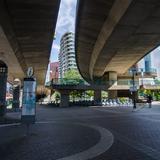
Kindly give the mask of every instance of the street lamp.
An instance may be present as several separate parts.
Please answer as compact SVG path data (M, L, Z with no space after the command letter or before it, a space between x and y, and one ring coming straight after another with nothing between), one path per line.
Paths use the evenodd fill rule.
M141 85L143 86L143 77L144 75L143 68L141 68L141 77L142 81L141 82L142 84Z
M137 68L134 67L131 69L132 73L132 86L130 90L132 91L133 95L133 109L136 109L136 94L137 88L135 84L135 76L137 73Z

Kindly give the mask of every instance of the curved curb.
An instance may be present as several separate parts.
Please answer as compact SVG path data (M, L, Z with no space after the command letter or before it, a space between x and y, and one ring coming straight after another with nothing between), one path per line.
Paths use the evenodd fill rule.
M86 160L91 159L100 155L108 150L112 145L114 141L114 138L111 132L104 128L98 126L82 124L83 123L74 123L72 124L77 124L83 126L91 128L96 130L100 133L101 137L99 141L96 145L92 147L87 150L75 154L70 156L58 159L56 160Z
M112 133L106 129L98 126L85 124L81 123L70 123L68 124L78 125L86 127L91 128L99 132L100 134L100 139L98 143L92 147L84 151L77 153L73 155L58 159L56 160L88 160L96 157L107 151L112 145L114 141L114 137ZM38 121L40 122L36 122L36 124L50 124L57 123L56 121ZM1 125L0 128L4 127L17 126L21 124L19 123L15 123L13 124L5 125ZM59 122L58 123L67 124L69 123Z

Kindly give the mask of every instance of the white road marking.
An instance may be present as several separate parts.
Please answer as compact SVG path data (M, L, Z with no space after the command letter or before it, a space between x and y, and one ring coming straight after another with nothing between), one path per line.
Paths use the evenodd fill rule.
M112 133L106 129L98 126L86 124L80 123L70 123L68 124L78 125L86 127L91 128L99 132L101 137L100 138L99 142L95 145L88 149L79 153L77 153L73 155L58 159L59 160L86 160L91 159L100 155L108 150L112 145L114 141L114 138ZM38 124L48 124L57 123L56 121L39 121L35 123ZM17 126L22 124L20 123L16 123L12 124L0 125L0 128L4 127ZM69 123L59 122L58 123L67 124Z

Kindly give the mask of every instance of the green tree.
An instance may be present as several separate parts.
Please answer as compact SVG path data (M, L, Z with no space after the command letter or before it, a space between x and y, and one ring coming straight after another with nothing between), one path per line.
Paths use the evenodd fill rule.
M60 93L56 91L55 91L51 97L52 101L56 102L57 104L60 100Z
M108 98L108 92L104 91L102 91L102 99L104 99Z
M69 69L71 70L66 71L64 75L64 78L67 79L82 79L81 75L79 74L78 70L74 69Z
M79 73L78 70L74 69L71 69L67 71L67 73L66 71L64 75L63 82L64 84L73 85L75 85L84 84L84 80L83 79ZM77 99L82 99L82 92L80 91L72 91L70 94L71 99L74 101Z
M70 71L65 72L64 76L63 81L65 84L77 84L84 83L84 81L78 71L79 70L73 69L68 70Z
M87 99L91 100L90 99L92 98L93 100L94 95L94 91L93 90L89 90L85 92L87 97Z

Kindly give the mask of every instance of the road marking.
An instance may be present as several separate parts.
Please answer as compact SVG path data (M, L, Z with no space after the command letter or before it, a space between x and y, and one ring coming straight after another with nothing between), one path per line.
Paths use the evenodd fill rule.
M0 125L0 128L13 126L17 126L21 124L22 123L14 123L10 124L4 124Z
M77 153L73 155L58 159L59 160L86 160L91 159L100 155L108 150L112 145L114 141L114 138L112 133L106 129L98 126L85 124L81 123L68 123L52 121L39 121L35 123L38 124L51 124L55 123L64 124L68 124L79 125L85 127L91 128L99 132L100 134L100 139L98 143L90 148L86 150L79 153ZM20 123L16 123L12 124L2 125L0 127L7 127L21 125Z
M114 141L114 138L111 132L104 128L97 126L84 124L82 123L73 123L76 124L87 127L97 130L100 133L101 137L98 143L94 146L86 150L76 154L66 157L58 159L59 160L88 160L98 156L107 151L112 145Z

